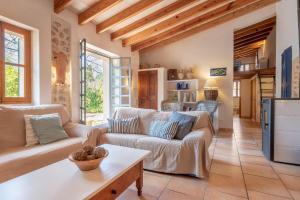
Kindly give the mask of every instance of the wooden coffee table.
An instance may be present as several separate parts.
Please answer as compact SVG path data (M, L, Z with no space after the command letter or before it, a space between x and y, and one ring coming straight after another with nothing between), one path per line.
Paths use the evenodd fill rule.
M74 200L78 199L107 200L115 199L135 181L138 192L137 196L142 194L143 180L143 160L150 152L148 151L124 147L106 144L105 145L101 145L109 151L108 157L103 160L98 169L85 172L80 171L75 164L66 159L39 169L0 184L0 188L1 200L23 199L38 200L63 200L70 199Z

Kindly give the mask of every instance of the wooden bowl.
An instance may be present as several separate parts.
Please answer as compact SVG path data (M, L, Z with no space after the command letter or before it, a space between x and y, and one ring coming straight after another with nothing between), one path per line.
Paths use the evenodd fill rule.
M108 153L107 149L106 152L104 156L100 158L92 160L80 161L74 160L71 153L71 155L69 155L68 159L72 162L74 162L81 171L87 171L92 170L98 168L102 160L107 157L109 153Z

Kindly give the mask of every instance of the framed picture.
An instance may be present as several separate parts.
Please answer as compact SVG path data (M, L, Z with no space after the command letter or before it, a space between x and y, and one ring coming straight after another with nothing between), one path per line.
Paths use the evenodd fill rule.
M211 68L210 71L210 76L226 76L227 72L227 68L226 67L224 68Z

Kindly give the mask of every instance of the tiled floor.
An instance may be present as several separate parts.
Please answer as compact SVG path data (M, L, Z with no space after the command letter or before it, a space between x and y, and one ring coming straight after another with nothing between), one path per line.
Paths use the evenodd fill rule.
M210 148L210 153L213 159L211 165L209 178L205 180L184 176L176 176L144 171L144 179L143 196L138 198L136 194L135 186L133 185L119 197L119 200L213 200L284 200L289 199L300 200L300 167L270 162L263 157L261 150L261 131L257 125L248 120L241 120L237 118L234 121L234 133L223 132L214 138Z

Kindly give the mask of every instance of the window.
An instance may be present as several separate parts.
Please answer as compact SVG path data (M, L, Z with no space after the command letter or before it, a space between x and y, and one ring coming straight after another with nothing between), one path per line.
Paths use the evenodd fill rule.
M240 81L234 81L233 84L233 97L240 97Z
M30 57L31 49L31 36L30 31L26 30L4 22L0 22L0 84L0 103L31 103L31 55Z

